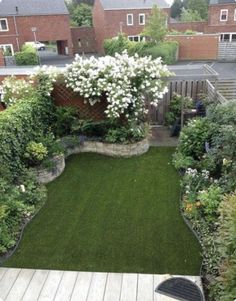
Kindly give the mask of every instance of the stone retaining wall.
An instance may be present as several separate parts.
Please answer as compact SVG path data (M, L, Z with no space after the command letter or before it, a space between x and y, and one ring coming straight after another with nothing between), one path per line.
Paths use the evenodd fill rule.
M73 154L88 152L96 153L114 157L119 157L128 158L134 156L141 155L145 153L149 150L149 143L147 138L139 142L131 144L123 144L125 145L117 144L112 144L100 142L90 141L86 141L79 146L71 147L66 149L66 156L62 155L54 157L51 161L56 165L51 169L41 169L43 168L36 169L36 175L40 183L44 184L48 183L52 181L62 174L65 168L65 158Z

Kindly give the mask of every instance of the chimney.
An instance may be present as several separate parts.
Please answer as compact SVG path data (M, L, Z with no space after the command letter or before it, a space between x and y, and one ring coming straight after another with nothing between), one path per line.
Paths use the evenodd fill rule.
M19 12L18 6L15 7L16 12L17 16Z

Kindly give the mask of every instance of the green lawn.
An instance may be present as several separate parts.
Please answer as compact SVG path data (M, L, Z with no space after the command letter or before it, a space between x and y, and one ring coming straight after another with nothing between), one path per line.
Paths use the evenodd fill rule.
M173 148L151 148L149 152L142 156L129 159L117 159L95 154L80 154L69 158L65 172L55 181L48 185L48 200L46 204L33 221L26 227L23 238L17 251L4 265L10 267L39 268L53 269L93 271L187 274L194 275L199 274L201 260L200 255L200 248L194 236L184 223L179 211L179 178L171 163Z

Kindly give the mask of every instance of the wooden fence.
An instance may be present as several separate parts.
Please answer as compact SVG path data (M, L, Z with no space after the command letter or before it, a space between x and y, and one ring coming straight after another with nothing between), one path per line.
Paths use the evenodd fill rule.
M200 66L196 65L180 66L170 67L171 71L177 73L171 77L167 79L168 85L168 92L160 102L157 108L152 106L148 105L149 117L149 122L153 124L163 124L165 121L165 116L169 109L170 103L174 93L176 93L184 97L190 97L195 100L200 99L206 96L213 100L217 102L222 102L222 95L217 92L218 75L210 66L206 65Z

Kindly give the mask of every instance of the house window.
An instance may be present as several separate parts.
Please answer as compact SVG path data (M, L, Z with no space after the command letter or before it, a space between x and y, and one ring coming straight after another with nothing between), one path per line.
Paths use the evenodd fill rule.
M0 49L4 52L2 53L6 56L10 56L14 55L13 45L11 44L0 44Z
M236 8L234 11L234 21L236 21Z
M132 26L133 24L133 14L127 14L127 24L128 26Z
M145 41L145 37L144 36L140 36L138 35L136 36L128 36L128 39L133 42L138 42Z
M226 9L222 10L221 9L220 20L221 21L227 21L228 19L228 10Z
M232 42L236 42L236 34L232 34L231 42L232 40Z
M139 14L139 25L145 25L145 14Z
M7 19L0 19L0 31L8 31L9 29L8 28L8 24Z

